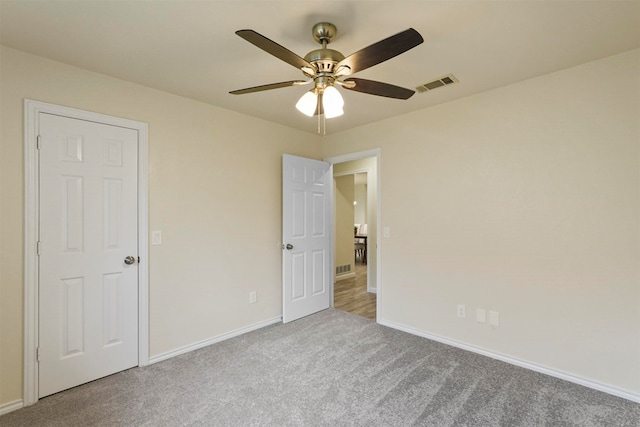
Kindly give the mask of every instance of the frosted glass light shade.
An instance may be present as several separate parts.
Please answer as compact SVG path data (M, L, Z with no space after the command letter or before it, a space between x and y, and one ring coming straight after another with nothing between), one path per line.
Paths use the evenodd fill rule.
M329 86L324 89L323 98L323 105L324 113L326 118L332 118L340 116L344 113L343 108L344 102L342 97L340 93L334 86Z
M317 95L313 91L309 91L304 94L299 100L296 105L297 109L304 114L310 117L314 115L317 107Z
M325 117L328 119L338 117L344 114L344 112L342 108L334 109L327 109L325 106L324 113Z

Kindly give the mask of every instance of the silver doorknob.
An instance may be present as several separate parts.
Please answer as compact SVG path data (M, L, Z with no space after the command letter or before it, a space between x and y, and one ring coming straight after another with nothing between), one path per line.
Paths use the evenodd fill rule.
M294 246L292 244L288 243L289 244L286 244L285 248L288 250L292 250Z
M135 262L135 257L131 256L127 256L124 260L125 264L130 265L134 264Z

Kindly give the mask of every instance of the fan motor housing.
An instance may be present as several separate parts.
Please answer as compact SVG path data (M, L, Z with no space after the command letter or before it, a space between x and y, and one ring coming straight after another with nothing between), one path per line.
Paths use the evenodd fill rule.
M304 57L305 60L312 64L317 68L318 72L333 72L335 65L341 61L345 58L343 54L337 51L332 49L328 49L324 48L311 51Z

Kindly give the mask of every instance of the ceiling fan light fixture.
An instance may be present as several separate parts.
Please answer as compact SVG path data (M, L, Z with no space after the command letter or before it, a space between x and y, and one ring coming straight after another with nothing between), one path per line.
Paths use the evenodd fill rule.
M405 100L412 96L415 91L386 83L351 77L344 80L338 79L364 70L393 58L415 47L424 41L421 35L414 29L410 28L359 50L346 57L339 51L326 47L336 37L337 29L332 23L322 22L315 25L312 30L314 39L322 46L301 57L281 45L250 29L239 30L235 33L248 42L299 70L309 79L288 81L263 85L233 91L229 93L236 95L313 83L315 87L300 98L296 104L298 110L309 117L318 115L318 134L326 120L343 115L344 99L334 85L340 85L345 89L367 94Z
M344 114L343 108L344 104L344 101L339 91L335 87L331 86L327 86L324 90L322 99L324 112L326 118L332 118L340 116Z
M296 104L296 109L306 115L312 117L316 111L317 103L317 95L314 89L305 93L299 100Z
M327 119L329 119L341 116L344 114L344 110L341 107L336 109L327 109L325 106L324 114Z

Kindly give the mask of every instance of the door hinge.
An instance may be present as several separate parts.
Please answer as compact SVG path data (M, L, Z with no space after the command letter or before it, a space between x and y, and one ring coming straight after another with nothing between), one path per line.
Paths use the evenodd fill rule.
M38 256L40 256L40 241L37 241L36 247L37 255Z
M39 362L40 362L40 349L41 348L37 347L36 352L36 361Z
M36 138L36 149L39 150L40 150L41 146L41 138L39 134Z

